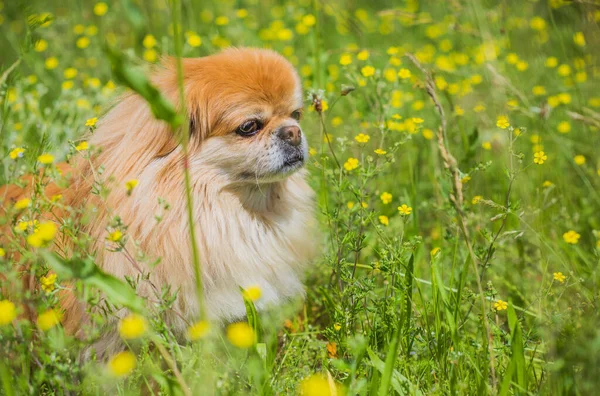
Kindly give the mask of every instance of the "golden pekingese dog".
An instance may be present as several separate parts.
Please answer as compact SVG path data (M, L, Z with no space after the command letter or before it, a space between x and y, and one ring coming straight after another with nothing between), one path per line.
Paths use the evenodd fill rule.
M308 155L307 141L299 123L303 107L303 98L299 76L291 64L281 56L271 50L241 48L226 50L216 55L183 60L186 112L189 119L189 169L192 184L194 224L200 256L207 318L220 322L239 320L245 316L245 307L239 288L256 285L263 291L256 305L260 309L303 293L302 273L315 254L313 193L305 180L304 166ZM156 296L153 287L161 288L167 285L178 292L176 301L166 320L176 334L184 334L188 324L197 317L199 311L189 233L184 182L184 154L177 138L167 124L156 120L142 97L127 93L98 123L98 127L89 138L89 146L95 149L90 161L78 161L71 170L71 186L63 192L65 202L75 207L92 206L96 209L93 219L83 230L95 241L96 262L104 271L119 277L138 276L141 270L150 274L148 282L141 281L137 293L148 298ZM154 269L142 268L123 252L107 249L110 220L118 215L127 227L125 248L131 251L142 250L148 257L162 258ZM87 321L85 306L70 292L62 297L63 323L68 332L76 334ZM174 63L167 63L152 76L153 83L177 105L177 77ZM100 356L119 347L114 327L95 345ZM92 185L99 179L113 187L107 198L100 200L92 191ZM171 205L158 223L154 214L161 212L161 199ZM140 182L129 194L124 186L131 178Z

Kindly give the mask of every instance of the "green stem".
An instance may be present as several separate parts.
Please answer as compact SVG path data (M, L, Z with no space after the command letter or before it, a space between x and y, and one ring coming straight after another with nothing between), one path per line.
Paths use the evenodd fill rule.
M193 200L191 185L191 179L189 169L189 123L184 122L181 131L181 141L184 157L184 170L185 188L187 204L187 211L189 226L189 233L192 250L192 254L195 277L196 291L198 300L199 318L204 320L205 314L203 295L203 288L200 258L194 225ZM177 77L179 92L180 111L185 112L185 99L182 57L182 47L183 39L181 27L181 5L180 0L171 0L172 22L174 30L174 38L177 72ZM187 115L183 114L185 120Z

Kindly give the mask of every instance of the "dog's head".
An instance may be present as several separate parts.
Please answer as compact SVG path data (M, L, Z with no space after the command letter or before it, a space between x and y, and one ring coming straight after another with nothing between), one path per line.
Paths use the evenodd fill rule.
M186 107L190 121L189 131L192 141L192 167L194 162L209 166L227 174L230 179L237 182L268 182L282 179L302 167L307 157L308 148L306 139L299 124L303 112L302 92L299 77L292 65L281 56L271 50L247 49L230 49L213 56L184 60L184 76Z

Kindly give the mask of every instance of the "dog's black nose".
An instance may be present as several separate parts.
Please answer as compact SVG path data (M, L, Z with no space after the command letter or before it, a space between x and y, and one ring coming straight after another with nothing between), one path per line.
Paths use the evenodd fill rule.
M278 131L277 136L281 139L287 142L293 146L300 146L302 133L300 128L297 126L287 126L283 127Z

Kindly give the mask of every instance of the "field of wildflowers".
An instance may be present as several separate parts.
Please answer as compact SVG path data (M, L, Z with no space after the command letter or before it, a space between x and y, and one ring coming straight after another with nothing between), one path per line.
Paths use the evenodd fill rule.
M600 2L596 0L463 1L227 0L150 0L146 1L0 0L0 185L23 183L24 175L35 175L32 195L10 204L0 196L0 255L0 394L301 394L305 395L470 394L595 394L600 384L600 130ZM139 76L164 55L204 56L229 46L271 47L298 67L307 95L303 128L311 142L309 170L323 236L321 257L307 274L307 300L257 314L252 303L261 298L261 289L250 288L240 293L248 308L248 321L221 327L202 320L189 326L188 340L176 340L160 317L173 301L172 291L165 291L159 301L144 301L134 294L138 279L117 280L97 269L89 239L68 216L59 222L42 221L40 215L55 206L85 222L87 214L63 205L60 194L46 198L42 192L48 182L64 183L58 164L94 152L82 136L93 129L104 110L120 92L137 86L123 77L125 70ZM95 310L94 327L82 338L67 334L61 326L60 291L69 286ZM125 307L133 312L118 324L128 349L106 359L79 358L101 330L106 317ZM127 226L114 219L105 249L119 250L127 236ZM57 238L73 238L78 250L72 254L51 249ZM24 267L36 291L20 287ZM152 267L141 251L129 257ZM130 191L137 187L135 178L122 187ZM26 311L37 313L35 322L27 321ZM179 29L183 46L176 47Z

